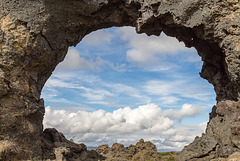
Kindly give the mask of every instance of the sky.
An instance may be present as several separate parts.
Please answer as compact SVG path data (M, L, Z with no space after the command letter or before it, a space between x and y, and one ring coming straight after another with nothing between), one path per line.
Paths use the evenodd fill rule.
M148 36L145 34L136 34L134 27L124 27L118 28L115 27L96 31L88 35L75 47L70 47L64 61L59 64L45 85L41 96L45 101L46 111L44 119L44 128L55 128L64 134L68 139L72 138L76 143L83 143L90 147L95 147L104 144L109 144L109 146L116 142L126 145L135 144L142 138L146 141L152 141L157 147L159 151L179 151L186 145L193 141L196 136L200 136L205 130L211 109L215 103L215 93L211 84L198 76L201 69L202 63L201 59L194 48L186 48L184 43L180 42L174 38L166 36L163 32L160 36Z

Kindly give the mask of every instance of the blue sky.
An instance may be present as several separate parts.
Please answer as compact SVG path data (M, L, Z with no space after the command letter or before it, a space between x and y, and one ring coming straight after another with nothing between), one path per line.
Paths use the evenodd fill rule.
M96 31L86 36L75 48L71 47L64 61L58 65L53 74L47 82L43 90L42 95L45 101L46 113L44 120L44 127L54 127L65 134L68 138L72 138L77 142L82 142L89 146L97 146L103 144L111 144L115 142L123 143L125 145L134 144L142 138L152 141L157 145L158 149L165 150L180 150L187 144L193 140L196 135L201 135L205 128L208 118L208 114L215 103L215 95L212 85L200 78L199 74L202 64L201 59L194 48L186 48L183 43L179 43L175 38L167 37L164 33L159 36L147 36L144 34L136 34L134 28L130 27L123 27L121 28L112 28Z

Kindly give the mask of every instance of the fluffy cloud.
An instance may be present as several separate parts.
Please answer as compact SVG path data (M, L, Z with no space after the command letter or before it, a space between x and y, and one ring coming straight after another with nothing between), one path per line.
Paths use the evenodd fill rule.
M193 117L200 113L199 109L190 104L184 104L180 110L175 110L171 109L167 110L164 111L163 115L172 119L176 119L180 120L185 117Z
M163 32L160 36L148 36L144 34L136 34L136 32L134 28L130 27L123 27L125 28L120 28L119 31L120 32L122 36L121 37L123 40L128 42L128 46L129 48L127 51L127 56L128 60L137 63L141 65L148 65L159 64L163 63L159 57L159 56L164 57L168 55L174 55L182 51L189 52L193 52L194 50L193 48L189 49L185 47L184 43L179 43L179 41L174 38L166 36ZM194 56L191 60L193 61L195 57Z
M81 111L74 113L69 113L65 111L51 111L50 107L46 107L46 116L45 123L51 126L53 122L49 121L48 123L48 117L52 118L56 116L65 119L64 123L71 128L71 132L81 133L82 132L92 132L96 133L103 132L115 132L128 134L131 133L144 130L144 132L148 133L157 132L168 129L173 125L173 121L166 117L163 117L161 108L157 107L157 105L153 104L149 104L144 106L140 106L136 109L132 109L128 107L122 108L116 110L111 113L101 110L91 112ZM57 123L52 126L58 127ZM64 129L66 126L59 125ZM60 130L65 132L65 129ZM84 126L77 126L82 124Z
M137 142L137 139L144 138L152 141L157 144L159 149L169 148L170 149L180 149L194 138L194 136L201 133L203 129L197 126L193 130L185 127L176 127L175 119L181 119L187 117L193 117L200 112L191 105L183 105L182 109L178 110L167 110L163 111L161 108L154 104L147 104L134 109L127 107L118 109L112 112L108 112L101 110L90 112L85 111L71 112L63 110L53 110L49 107L47 107L44 121L44 128L53 127L79 142L83 142L91 146L95 146L106 143L111 144L114 142L119 142L127 144ZM187 131L192 131L192 135L186 134Z

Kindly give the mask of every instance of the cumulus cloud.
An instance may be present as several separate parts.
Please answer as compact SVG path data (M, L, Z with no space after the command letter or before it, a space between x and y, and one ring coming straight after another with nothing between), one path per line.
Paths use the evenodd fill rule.
M193 117L200 113L199 109L196 107L190 104L184 104L180 110L176 110L172 109L166 110L164 111L163 115L172 119L175 119L180 120L185 117Z
M73 112L62 110L53 110L49 107L46 108L46 112L44 122L44 128L52 127L56 128L68 136L77 139L77 141L86 142L91 146L100 144L107 143L112 143L116 141L123 143L135 142L137 137L138 140L142 137L153 140L159 140L155 143L159 144L159 148L167 148L163 147L171 143L171 148L179 149L180 148L191 141L193 138L193 136L185 135L184 130L189 130L185 127L177 128L176 127L175 119L180 119L193 116L199 113L192 105L185 105L179 110L163 110L155 104L148 104L135 108L131 108L127 107L118 109L112 112L107 112L103 110L94 111L90 112L84 111ZM198 133L200 128L195 129ZM119 137L120 141L115 139ZM194 136L197 133L193 132Z
M113 132L124 133L128 134L133 132L138 131L144 130L145 133L153 133L168 129L173 125L173 121L168 118L163 116L161 108L154 104L150 104L146 105L137 107L139 108L132 109L128 107L120 108L116 110L111 113L101 110L91 112L81 111L74 113L70 113L66 111L52 111L49 106L46 109L46 113L45 124L52 125L52 121L48 121L48 117L52 118L56 116L65 119L65 123L71 128L71 132L75 132L79 133L84 132L92 132L96 133L103 132ZM59 125L63 128L66 126ZM55 127L59 127L55 124L54 125ZM60 130L65 132L65 129ZM82 124L84 126L77 126Z

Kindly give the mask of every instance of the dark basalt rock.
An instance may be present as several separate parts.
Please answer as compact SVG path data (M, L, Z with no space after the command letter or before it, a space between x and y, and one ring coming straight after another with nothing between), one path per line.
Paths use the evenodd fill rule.
M72 141L67 140L62 133L60 133L55 129L51 128L53 129L45 129L43 133L42 142L42 150L43 154L42 159L45 160L67 161L100 161L104 159L106 158L104 157L103 157L97 153L98 152L92 150L88 151L86 146L83 144L77 144Z
M115 26L135 26L138 33L145 33L149 35L159 35L163 31L167 36L172 36L185 43L187 47L195 47L204 62L200 76L209 81L214 87L216 94L217 104L212 114L205 134L183 149L178 160L183 160L225 157L239 150L239 127L240 121L238 117L239 111L240 74L240 4L238 0L191 0L108 0L68 0L64 1L50 0L1 0L0 5L0 125L0 161L7 157L11 160L24 160L34 158L41 159L43 151L41 146L43 134L42 122L44 114L44 102L40 97L41 91L46 81L50 76L57 64L63 60L69 47L78 44L86 34L99 29ZM204 149L206 141L212 143Z

